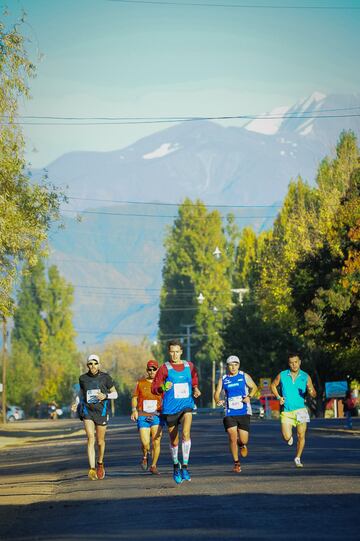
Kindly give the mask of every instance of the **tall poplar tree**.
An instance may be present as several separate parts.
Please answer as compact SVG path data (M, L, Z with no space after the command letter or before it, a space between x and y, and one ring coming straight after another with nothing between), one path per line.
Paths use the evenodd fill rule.
M56 266L51 266L46 275L44 263L40 260L37 265L27 272L23 277L18 297L18 303L14 316L14 327L11 338L12 348L9 366L9 400L22 404L28 409L37 401L49 402L54 400L59 403L68 403L72 395L72 385L76 383L79 371L79 359L75 342L75 333L72 322L71 305L73 301L73 288L60 275Z
M231 268L228 243L219 211L208 212L204 204L199 200L192 202L186 198L179 208L178 215L165 241L166 254L163 270L163 284L161 292L159 332L159 337L166 349L166 340L185 335L185 325L194 325L191 329L191 348L192 358L198 366L202 380L201 384L204 391L203 403L210 402L211 382L211 361L218 361L221 357L223 346L221 331L231 305L231 283L230 278ZM220 252L217 257L214 253L217 247ZM186 353L186 341L183 347Z

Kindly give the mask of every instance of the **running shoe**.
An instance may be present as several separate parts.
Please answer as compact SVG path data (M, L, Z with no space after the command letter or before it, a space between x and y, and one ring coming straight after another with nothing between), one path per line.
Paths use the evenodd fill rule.
M98 479L97 472L95 468L91 468L88 473L88 475L89 479L93 480L97 480Z
M242 472L241 471L241 467L240 462L235 462L233 468L233 472L238 473Z
M182 480L185 481L191 481L191 478L190 473L187 468L182 467L181 472Z
M158 469L157 470L157 466L152 466L149 468L149 472L154 475L160 475L160 473Z
M293 438L293 437L292 435L288 441L287 439L287 444L290 446L292 446L294 441Z
M144 472L145 471L148 469L148 457L146 456L142 458L141 467Z
M301 459L299 457L295 457L294 462L295 462L295 466L298 468L303 468L303 464L301 463Z
M175 483L180 484L183 482L182 474L181 471L181 467L179 463L175 468L174 466L173 478L175 482Z
M105 476L105 473L104 464L98 462L97 465L96 471L98 479L101 480L103 480Z
M247 458L248 453L248 449L246 445L242 445L241 447L240 445L240 453L241 457L245 458L246 456Z

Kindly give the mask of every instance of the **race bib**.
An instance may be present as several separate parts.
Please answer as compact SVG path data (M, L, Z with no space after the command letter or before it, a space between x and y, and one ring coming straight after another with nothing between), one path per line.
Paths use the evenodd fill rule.
M234 397L229 397L228 400L228 405L229 409L242 409L243 407L242 397L240 396L236 396Z
M88 404L95 403L99 402L99 398L98 400L97 395L98 394L101 392L100 389L88 389L86 395L86 400Z
M187 383L175 383L174 386L174 395L175 399L181 399L188 398L189 396L189 384Z
M308 411L306 409L302 409L296 413L296 420L300 423L306 423L310 422L310 419Z
M152 413L156 412L157 408L157 400L144 400L143 403L143 411L147 413Z

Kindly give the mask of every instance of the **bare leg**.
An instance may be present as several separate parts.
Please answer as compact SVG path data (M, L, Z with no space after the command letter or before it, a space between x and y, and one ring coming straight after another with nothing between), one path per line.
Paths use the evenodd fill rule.
M292 424L283 422L281 424L281 428L283 439L287 442L289 441L292 436Z
M239 429L238 432L238 438L239 444L240 446L245 445L247 445L249 440L249 432L241 429Z
M155 426L152 426L150 430L151 431L152 445L152 466L156 466L160 453L160 446L162 434L162 427L159 425Z
M297 450L296 457L300 458L302 454L305 444L305 435L307 427L307 423L302 423L297 426Z
M231 427L227 429L227 431L229 439L229 443L230 451L232 455L234 462L238 462L239 460L238 447L238 431L236 425L235 427Z
M143 458L144 456L145 458L150 451L150 428L144 428L140 428L139 432L141 444L143 454Z
M96 436L98 448L98 461L99 463L103 463L105 448L105 440L106 426L102 426L98 425L96 427Z
M91 420L85 419L84 422L84 426L87 437L87 450L89 465L91 469L95 468L95 423Z

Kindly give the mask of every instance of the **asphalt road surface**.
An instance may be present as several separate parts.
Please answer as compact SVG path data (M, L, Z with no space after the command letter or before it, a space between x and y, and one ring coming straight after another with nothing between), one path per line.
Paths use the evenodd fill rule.
M46 438L21 447L7 448L0 451L0 538L9 540L86 541L124 540L129 541L185 541L274 539L279 540L354 540L360 538L359 520L360 510L360 435L326 430L327 421L312 421L303 458L304 469L295 469L293 461L294 449L281 441L278 422L256 420L252 425L249 456L242 461L242 474L234 474L225 434L220 417L194 415L190 468L193 481L177 485L173 482L167 433L163 438L159 468L162 476L154 476L140 469L141 456L136 428L125 418L112 422L107 434L106 475L104 481L90 481L87 477L87 464L84 434L77 431L63 437ZM68 421L75 427L81 428L79 421Z

